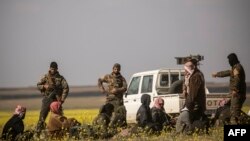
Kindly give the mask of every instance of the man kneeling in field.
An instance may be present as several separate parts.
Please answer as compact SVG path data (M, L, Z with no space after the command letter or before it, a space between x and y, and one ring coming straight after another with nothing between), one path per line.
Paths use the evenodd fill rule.
M75 126L80 125L80 124L76 119L72 118L66 118L63 114L61 103L61 102L56 101L51 103L50 108L51 112L49 120L47 127L50 135L51 135L51 138L63 138L63 137L65 134L65 132L69 132L70 128L74 127Z

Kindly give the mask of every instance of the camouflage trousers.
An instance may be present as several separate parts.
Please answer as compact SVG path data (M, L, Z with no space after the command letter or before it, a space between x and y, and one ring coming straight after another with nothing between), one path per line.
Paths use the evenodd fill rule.
M126 118L126 114L127 112L125 107L123 103L123 99L115 98L107 98L106 104L107 103L109 103L113 105L114 107L114 111L111 118L110 125L112 127L123 127L127 125Z
M244 102L246 98L247 97L237 96L233 96L231 99L231 103L230 110L231 114L230 123L234 125L237 124L239 124L240 120L239 122L239 118L241 115L240 116L241 112L241 109Z
M44 130L46 126L45 122L46 118L47 117L50 110L50 104L54 101L56 100L45 96L42 101L42 104L40 113L39 120L36 127L36 132L41 132L41 130Z

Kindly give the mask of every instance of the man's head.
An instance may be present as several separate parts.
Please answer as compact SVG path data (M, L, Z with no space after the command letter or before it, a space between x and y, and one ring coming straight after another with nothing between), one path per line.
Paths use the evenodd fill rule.
M164 109L164 100L160 97L159 97L155 99L154 103L154 107L158 108L159 109Z
M14 115L17 115L22 119L26 118L25 117L26 112L26 108L20 105L17 105L16 109L15 110Z
M197 67L197 63L198 63L196 59L187 59L184 65L184 69L190 74L192 74Z
M230 66L232 66L233 68L234 65L239 63L239 61L236 54L234 53L232 53L228 55L228 58L227 56Z
M55 113L56 114L62 115L63 114L62 105L61 107L61 102L55 101L50 104L50 108L51 112Z
M50 72L53 76L57 71L58 69L58 66L56 62L51 62L50 67Z
M115 63L113 67L113 73L115 74L119 74L121 69L121 65L119 63Z
M151 98L150 95L146 94L143 94L141 97L141 103L146 106L149 106L151 102Z

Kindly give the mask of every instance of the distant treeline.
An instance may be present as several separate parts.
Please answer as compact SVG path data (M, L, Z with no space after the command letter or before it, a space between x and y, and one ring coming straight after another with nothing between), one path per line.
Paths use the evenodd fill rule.
M208 89L210 93L228 93L229 91L229 86L223 86L217 87L207 86ZM250 87L248 84L247 88L246 92L247 90L247 94L249 94L250 92Z

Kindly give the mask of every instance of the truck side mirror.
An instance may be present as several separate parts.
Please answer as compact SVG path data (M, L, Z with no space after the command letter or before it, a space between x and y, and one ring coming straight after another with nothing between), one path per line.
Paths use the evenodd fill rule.
M125 93L125 98L127 98L127 90Z

